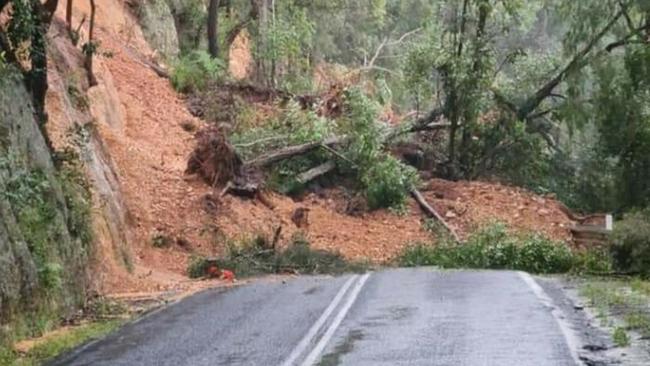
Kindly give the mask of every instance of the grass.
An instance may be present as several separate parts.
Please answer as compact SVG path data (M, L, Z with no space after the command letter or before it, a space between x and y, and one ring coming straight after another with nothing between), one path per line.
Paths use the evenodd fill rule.
M543 274L575 272L601 273L608 272L612 267L606 254L596 251L574 252L565 243L551 240L539 234L530 233L526 234L510 234L503 223L493 223L485 226L474 233L464 243L456 243L444 234L444 230L434 223L424 222L424 228L432 235L438 237L435 245L427 243L420 243L407 247L400 255L397 260L399 265L408 267L430 265L446 268L507 269L524 271Z
M25 366L40 365L78 346L91 340L100 338L108 334L122 325L123 320L113 320L89 323L72 328L55 336L45 338L27 351L26 353L22 354L12 349L6 348L0 348L0 365L15 366Z
M227 269L232 271L239 277L245 277L264 274L296 273L301 274L337 274L349 272L362 272L368 269L369 264L362 262L349 262L341 254L312 248L307 240L301 235L295 235L289 245L283 250L273 248L270 240L265 235L257 235L240 241L230 243L225 255L215 260L210 260L204 257L195 257L188 267L188 275L192 278L198 278L206 276L209 268L213 263L220 269Z
M615 344L622 347L629 344L630 340L626 332L633 331L645 338L650 337L650 282L635 278L631 279L606 279L592 278L585 281L580 290L581 296L585 297L596 310L597 316L601 321L602 326L615 326L612 337Z

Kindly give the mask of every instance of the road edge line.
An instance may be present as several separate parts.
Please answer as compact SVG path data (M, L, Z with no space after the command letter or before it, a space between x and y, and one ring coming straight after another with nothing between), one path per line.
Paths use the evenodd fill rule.
M314 364L335 332L342 322L357 298L363 286L372 273L365 273L356 284L347 301L323 336L311 352L302 363L302 366L310 366Z
M303 337L301 341L298 343L289 356L280 366L292 366L298 357L304 353L309 345L313 342L319 331L344 297L353 282L359 278L359 275L353 275L343 285L328 306L317 320Z
M530 274L526 272L519 271L517 272L519 276L528 286L542 303L550 309L551 314L555 320L562 334L569 349L569 351L574 361L577 366L584 364L579 355L578 350L580 344L579 339L562 318L561 316L563 313L558 306L555 305L552 299Z

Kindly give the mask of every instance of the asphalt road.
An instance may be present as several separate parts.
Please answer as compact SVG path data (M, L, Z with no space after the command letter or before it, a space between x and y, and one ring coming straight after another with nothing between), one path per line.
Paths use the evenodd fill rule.
M198 294L123 328L111 336L75 351L54 362L53 365L311 365L406 365L553 366L576 365L575 345L569 330L561 321L562 316L543 290L530 276L515 272L467 271L443 272L423 268L390 270L362 275L350 275L338 277L305 277L281 281L265 281L227 290L212 290Z

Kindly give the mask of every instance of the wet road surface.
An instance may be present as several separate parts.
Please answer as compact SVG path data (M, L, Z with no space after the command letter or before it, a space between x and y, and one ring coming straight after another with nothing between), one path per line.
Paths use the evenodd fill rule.
M306 277L277 281L265 281L226 290L211 290L193 296L127 326L103 340L90 344L55 361L53 365L347 365L392 365L565 366L577 364L571 332L558 319L563 318L531 276L516 272L472 271L439 271L427 268L389 270L361 275L349 275L338 277Z

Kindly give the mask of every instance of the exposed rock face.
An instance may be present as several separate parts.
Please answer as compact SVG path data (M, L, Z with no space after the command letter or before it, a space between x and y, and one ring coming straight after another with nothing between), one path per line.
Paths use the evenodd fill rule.
M9 325L18 318L46 312L54 318L67 315L82 303L87 282L85 270L91 247L91 241L87 231L79 220L88 211L83 211L86 203L78 193L81 189L69 185L61 172L55 168L51 155L35 119L30 97L18 73L11 71L0 72L0 326L0 344L11 331Z
M138 9L140 22L144 36L151 46L163 55L167 60L171 60L177 57L179 53L179 40L173 15L166 0L147 0L142 2Z

